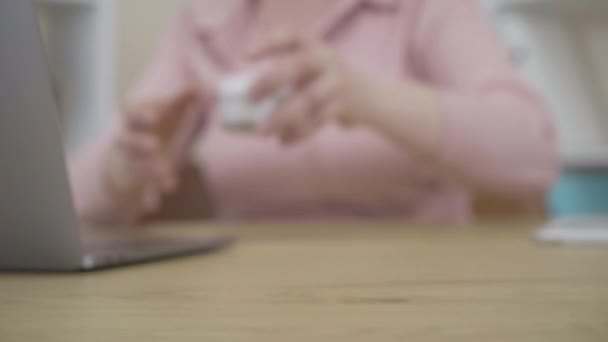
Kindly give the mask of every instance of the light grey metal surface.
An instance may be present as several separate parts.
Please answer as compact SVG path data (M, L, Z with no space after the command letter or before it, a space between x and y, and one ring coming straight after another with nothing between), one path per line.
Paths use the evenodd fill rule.
M37 15L32 0L0 0L0 269L32 270L60 270L79 269L81 255L77 224L72 205L66 173L62 142L58 122L57 107L53 98L38 25Z
M77 219L72 203L58 118L57 107L52 94L48 67L45 60L34 0L0 0L0 270L29 271L67 271L88 270L135 263L189 254L212 252L229 246L233 239L223 234L194 238L150 240L143 238L122 236L120 240L101 240L94 246L82 247Z

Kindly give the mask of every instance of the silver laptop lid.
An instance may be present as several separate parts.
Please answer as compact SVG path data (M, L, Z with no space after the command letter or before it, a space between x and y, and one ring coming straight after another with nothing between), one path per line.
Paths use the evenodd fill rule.
M35 4L32 0L0 0L0 269L33 269L48 270L77 269L80 265L81 253L77 225L70 194L58 121L56 104L53 98L46 61L44 57Z

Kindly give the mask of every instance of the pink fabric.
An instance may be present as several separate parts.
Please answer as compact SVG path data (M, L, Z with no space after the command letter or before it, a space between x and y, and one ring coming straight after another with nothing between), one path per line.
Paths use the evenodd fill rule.
M347 131L331 125L310 140L296 147L284 148L270 140L228 132L219 127L212 107L202 103L199 114L205 118L206 126L199 133L191 123L183 129L182 142L198 132L202 137L193 159L201 161L219 219L402 218L414 221L459 223L472 218L472 194L478 189L533 196L546 192L556 175L556 151L552 120L539 98L526 87L511 65L473 0L338 0L334 9L310 30L321 36L353 64L365 70L401 79L416 78L436 86L440 90L446 121L440 157L462 181L457 182L412 157L400 147L370 129L361 128ZM194 2L179 14L161 47L160 52L134 90L134 94L160 93L192 77L211 92L221 77L244 66L243 51L253 40L250 34L255 23L255 1L239 0L231 10L211 13ZM100 177L95 177L94 164L102 160L103 147L85 151L86 160L76 157L71 165L73 185L78 209L86 216L99 218L137 216L137 212L127 208L110 210L111 193L104 192Z

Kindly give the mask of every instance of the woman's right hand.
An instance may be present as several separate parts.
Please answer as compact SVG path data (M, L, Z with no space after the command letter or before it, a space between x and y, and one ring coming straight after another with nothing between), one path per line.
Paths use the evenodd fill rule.
M195 87L184 87L180 89L175 89L167 94L133 98L127 106L120 124L117 134L113 140L108 159L107 179L112 191L126 204L146 213L150 213L158 209L163 195L173 193L177 188L179 183L177 165L176 167L173 144L177 132L185 118L197 101L197 93Z

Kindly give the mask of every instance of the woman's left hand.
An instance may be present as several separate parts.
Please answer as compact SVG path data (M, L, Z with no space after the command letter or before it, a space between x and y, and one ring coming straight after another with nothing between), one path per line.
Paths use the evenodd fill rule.
M260 128L261 134L277 136L283 144L292 144L305 139L313 134L326 123L333 120L347 126L358 123L366 111L366 85L365 76L352 68L330 47L320 40L294 33L282 32L270 36L270 38L252 49L250 56L253 62L270 60L272 67L262 69L250 93L250 98L255 102L287 88L292 92L279 107Z

